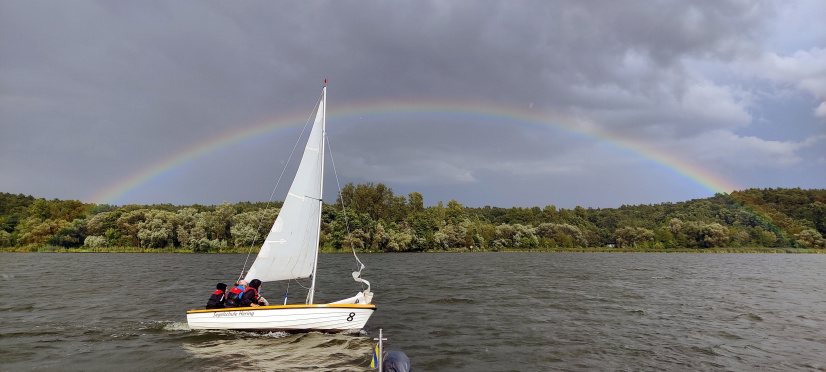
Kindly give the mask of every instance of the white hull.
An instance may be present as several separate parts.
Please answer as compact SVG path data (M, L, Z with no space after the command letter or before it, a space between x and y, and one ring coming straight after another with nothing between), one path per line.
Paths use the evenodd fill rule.
M277 331L300 332L314 331L327 332L339 332L353 330L361 330L375 309L375 305L335 304L315 304L311 305L294 305L270 306L201 310L192 310L187 312L187 321L191 329L259 330L264 331Z

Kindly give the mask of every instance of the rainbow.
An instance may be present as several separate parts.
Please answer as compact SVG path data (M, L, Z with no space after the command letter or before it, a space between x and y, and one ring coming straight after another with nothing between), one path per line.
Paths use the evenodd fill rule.
M686 159L678 157L644 142L600 129L588 122L577 118L521 107L483 102L416 100L397 101L387 100L332 106L328 110L328 119L332 120L375 115L424 113L431 114L447 114L508 120L553 127L573 135L591 138L608 143L615 147L640 156L713 193L726 193L739 189L734 183L697 165ZM226 132L186 147L179 151L145 166L129 176L90 195L87 200L100 204L114 203L129 192L193 160L218 150L255 137L304 124L308 119L308 112L284 115L276 119L266 120Z

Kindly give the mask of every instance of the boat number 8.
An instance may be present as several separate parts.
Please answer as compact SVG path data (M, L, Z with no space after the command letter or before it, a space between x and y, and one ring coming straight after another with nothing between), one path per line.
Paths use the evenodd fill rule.
M354 318L356 314L353 312L351 312L347 318L347 321L353 321Z

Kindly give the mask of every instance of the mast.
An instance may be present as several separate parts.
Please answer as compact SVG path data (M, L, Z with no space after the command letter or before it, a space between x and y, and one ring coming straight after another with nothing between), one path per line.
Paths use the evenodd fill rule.
M320 152L321 166L319 188L319 197L318 201L319 205L319 211L318 216L319 222L318 226L319 230L318 236L320 237L320 232L322 213L321 213L323 206L323 188L324 168L326 129L326 78L325 80L325 84L322 90L322 120L321 122L322 136ZM315 257L313 266L312 277L312 281L307 302L309 304L313 304L314 292L316 281L317 268L319 252L319 242L317 238L315 242L316 246Z

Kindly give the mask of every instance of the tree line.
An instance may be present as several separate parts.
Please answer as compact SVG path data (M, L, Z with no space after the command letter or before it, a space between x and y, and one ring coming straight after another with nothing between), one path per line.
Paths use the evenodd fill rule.
M420 192L397 196L384 184L351 184L344 186L336 203L323 205L320 244L324 251L345 250L399 252L472 250L486 251L602 247L649 250L756 247L826 249L826 189L751 189L682 202L603 208L558 208L553 205L532 208L466 207L454 200L425 207ZM8 250L37 250L45 246L97 250L130 247L146 251L234 252L257 250L278 214L282 203L225 203L211 206L196 205L176 206L169 204L112 206L69 200L48 200L20 194L0 193L0 246Z

